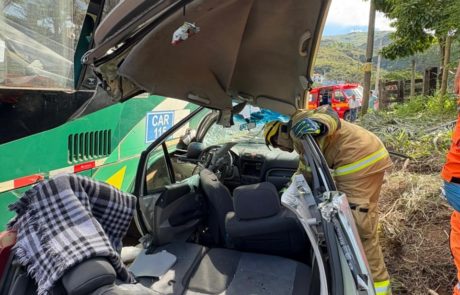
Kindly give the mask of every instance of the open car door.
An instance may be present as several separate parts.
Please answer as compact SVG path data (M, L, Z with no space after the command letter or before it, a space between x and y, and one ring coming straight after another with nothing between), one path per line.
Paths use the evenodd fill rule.
M198 168L197 163L177 162L176 152L180 152L181 137L186 133L188 128L195 129L208 111L201 107L196 109L160 136L141 154L133 192L138 198L137 210L134 219L139 233L143 236L147 235L155 245L162 245L177 239L185 241L202 221L205 214L204 197L200 190L199 177L195 172Z

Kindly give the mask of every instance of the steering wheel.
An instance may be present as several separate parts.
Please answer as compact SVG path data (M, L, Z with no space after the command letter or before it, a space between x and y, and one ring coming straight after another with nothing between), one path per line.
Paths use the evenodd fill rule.
M229 177L233 175L234 159L227 145L213 145L204 149L201 153L199 157L199 161L203 167L210 170L215 173L220 178L218 179Z

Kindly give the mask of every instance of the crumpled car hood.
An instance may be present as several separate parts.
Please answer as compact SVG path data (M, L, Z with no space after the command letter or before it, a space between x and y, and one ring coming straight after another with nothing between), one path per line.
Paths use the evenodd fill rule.
M102 83L97 92L107 92L114 102L125 100L139 93L144 92L186 100L203 106L230 112L233 99L247 100L252 104L286 114L292 114L296 109L305 105L306 93L311 85L310 72L321 34L330 0L237 0L151 1L130 0L120 3L102 22L95 34L96 47L85 55L84 63L90 65ZM197 27L192 29L187 23Z

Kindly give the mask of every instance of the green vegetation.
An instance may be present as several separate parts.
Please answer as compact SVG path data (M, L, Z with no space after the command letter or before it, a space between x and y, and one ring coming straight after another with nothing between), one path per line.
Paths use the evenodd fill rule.
M391 25L397 30L390 35L392 43L384 47L381 52L386 58L395 59L402 57L409 57L427 50L435 43L439 45L441 54L440 57L442 68L448 70L443 70L440 88L440 92L444 95L447 91L449 68L449 64L451 60L451 54L452 42L458 38L457 32L460 28L460 21L458 0L380 0L377 7L386 14L386 16L393 20Z
M445 154L450 145L450 139L452 132L452 128L455 123L456 115L456 101L451 97L445 97L437 95L432 97L424 96L413 97L406 103L393 106L390 109L372 113L365 116L361 121L361 125L372 131L380 137L390 151L396 152L411 157L412 161L411 167L418 172L431 173L441 169Z
M454 13L458 11L458 4L457 0L445 0L441 1L433 0L381 0L381 4L378 8L388 17L393 20L392 24L396 31L391 34L392 43L384 47L382 51L383 55L388 58L393 59L401 57L412 56L417 53L423 52L431 47L434 42L438 43L442 48L446 45L446 41L449 31L454 31L459 29L460 21L460 17Z
M361 81L363 75L362 72L362 67L363 51L356 47L351 43L345 43L325 39L322 43L316 61L315 68L315 72L324 75L329 80L340 80L354 82Z
M362 68L365 58L366 42L367 34L364 32L354 32L348 34L323 37L315 63L314 72L325 76L326 80L334 80L356 82L362 82L364 74ZM411 61L413 57L404 57L393 60L382 58L381 63L381 78L389 80L406 79L410 79ZM421 78L425 69L429 67L439 67L441 62L440 58L441 54L439 46L434 43L427 51L415 55L417 76ZM375 74L377 63L377 56L381 47L391 44L390 36L390 32L378 31L375 36L375 41L376 47L373 60L374 64L373 74ZM458 43L454 43L452 50L452 59L451 68L455 68L456 64L456 60L460 57L460 47ZM373 77L372 82L376 81Z
M382 77L385 80L393 81L396 80L410 80L411 78L411 71L409 70L396 70L394 71L388 71L383 74ZM421 72L417 72L419 73L416 73L416 79L421 78L423 78L423 76Z
M425 117L438 119L442 121L445 119L450 119L455 118L456 112L456 101L451 97L447 96L443 96L439 95L433 96L417 96L410 99L406 104L395 105L393 114L400 118L405 118L407 119L420 117L421 115Z

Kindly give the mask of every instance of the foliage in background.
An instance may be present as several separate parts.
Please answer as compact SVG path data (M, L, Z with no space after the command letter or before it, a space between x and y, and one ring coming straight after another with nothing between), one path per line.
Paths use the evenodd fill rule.
M434 119L434 118L442 120L455 118L456 114L456 101L454 97L448 96L442 96L438 94L434 96L418 96L411 98L408 102L403 104L395 105L394 108L393 114L400 118L404 118L408 119L421 117L429 119Z
M386 58L393 59L404 57L413 56L418 53L426 51L435 43L439 44L440 50L440 65L442 65L442 77L440 85L440 91L443 95L447 93L449 70L449 64L451 60L451 56L452 40L458 38L459 33L456 34L460 27L459 5L458 0L380 0L384 8L382 9L385 13L392 21L391 25L397 30L391 34L392 43L384 47L381 51Z
M424 96L413 97L408 103L392 106L387 110L383 110L369 114L362 118L360 124L380 137L390 151L397 152L412 158L411 164L411 168L417 172L428 173L438 173L442 166L446 152L450 145L450 140L457 113L456 108L456 101L451 97L443 97L437 95L432 97Z
M381 51L386 58L394 59L401 57L411 56L417 53L426 51L436 40L440 43L442 47L448 32L453 29L459 29L460 23L455 21L457 17L453 18L452 14L457 8L458 4L458 0L445 0L441 1L437 0L382 0L386 6L384 10L386 16L393 20L391 25L397 30L391 34L392 43L384 47Z
M392 81L397 80L410 80L411 78L411 71L409 70L394 70L396 71L392 71L384 73L382 76L383 79L386 80ZM421 78L423 78L423 76L421 72L417 72L416 75L416 79Z
M322 75L328 80L335 80L355 82L362 82L363 78L362 66L365 60L366 41L367 35L365 32L355 32L347 34L323 37L316 59L314 68L314 72ZM416 67L418 78L422 76L426 68L440 66L440 48L435 44L423 53L417 54L416 59ZM391 72L397 71L396 76L403 73L398 71L411 71L411 57L405 57L393 60L382 58L381 63L381 75L384 79L393 80ZM376 46L373 59L374 65L373 73L374 75L377 63L377 56L380 49L380 45L385 46L391 43L390 36L390 32L381 31L377 31L375 35L375 42ZM458 43L455 43L452 50L452 60L457 60L460 56L460 47ZM452 68L456 66L452 62ZM410 77L403 76L408 80ZM371 80L374 82L375 78Z

